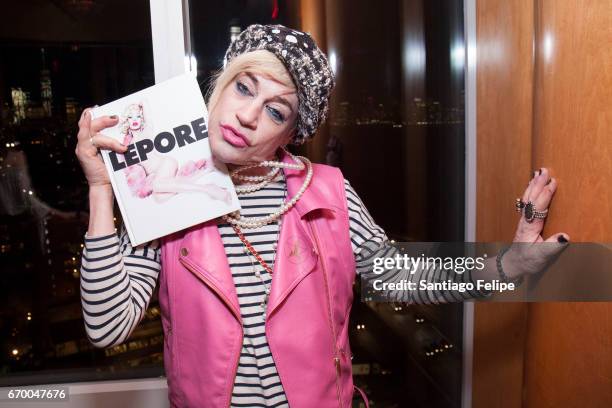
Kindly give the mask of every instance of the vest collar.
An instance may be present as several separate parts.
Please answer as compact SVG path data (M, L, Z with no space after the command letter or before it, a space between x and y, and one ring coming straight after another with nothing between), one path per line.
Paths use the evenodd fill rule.
M334 212L338 209L330 205L323 192L314 185L317 175L316 166L313 165L313 177L310 184L301 197L294 206L301 219L312 211L319 209L326 209ZM287 185L287 196L289 201L297 193L302 186L307 172L303 171L283 168L284 173ZM294 163L293 159L287 153L284 149L279 149L280 161L286 163Z

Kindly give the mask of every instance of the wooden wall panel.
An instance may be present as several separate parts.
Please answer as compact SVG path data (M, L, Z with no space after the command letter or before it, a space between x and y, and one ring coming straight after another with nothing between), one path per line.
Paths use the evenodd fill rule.
M520 303L480 303L476 305L474 339L474 354L473 377L472 382L473 408L518 408L522 406L524 349L523 345L526 337L527 305Z
M478 240L508 240L517 222L508 212L512 198L522 191L529 172L545 165L560 182L544 233L545 237L559 231L567 232L574 241L612 242L612 137L612 2L605 0L537 0L529 1L477 0L478 62ZM612 303L533 303L528 306L517 304L478 304L476 310L473 407L612 407Z
M517 220L513 207L513 199L525 189L532 169L531 149L533 70L533 4L531 0L502 1L478 0L477 5L477 231L477 241L503 241L508 242L512 240ZM527 305L519 303L476 303L475 311L473 394L473 408L520 408L523 382L523 345L526 333Z
M510 241L513 237L517 220L513 200L523 192L529 180L532 169L531 146L533 83L533 5L531 0L500 1L480 0L477 4L477 212L477 238L481 241Z
M524 408L584 408L607 408L612 406L612 303L571 303L537 303L530 306L528 316L528 335L525 347L525 371Z
M609 179L612 174L612 2L605 0L560 1L554 0L538 0L537 5L537 24L535 74L533 157L535 166L546 165L551 167L560 184L558 195L554 200L545 230L551 233L562 230L568 232L574 241L595 241L612 242L612 184Z
M612 2L605 0L572 1L538 0L536 10L535 77L533 151L534 166L545 165L551 167L560 184L546 228L548 234L560 231L568 232L573 241L612 242L612 135ZM525 351L525 407L612 407L612 303L540 303L530 305L528 323L529 331Z

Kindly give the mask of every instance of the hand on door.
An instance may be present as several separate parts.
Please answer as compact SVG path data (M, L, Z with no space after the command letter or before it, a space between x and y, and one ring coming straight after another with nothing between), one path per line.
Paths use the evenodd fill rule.
M514 259L519 260L515 266L524 274L534 274L542 271L566 249L569 241L569 234L562 232L556 233L545 239L541 235L550 204L557 188L557 180L551 176L547 167L536 170L521 199L517 199L517 211L522 212L513 241L519 245L513 245ZM541 243L547 243L542 245L529 245Z

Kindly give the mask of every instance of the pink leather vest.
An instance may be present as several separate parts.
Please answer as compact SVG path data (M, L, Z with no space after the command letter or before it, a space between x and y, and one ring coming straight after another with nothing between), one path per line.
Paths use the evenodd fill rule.
M313 165L314 175L311 184L296 205L283 216L266 319L265 329L270 348L291 408L312 407L350 407L353 394L351 355L348 337L349 314L352 302L355 273L354 256L351 247L347 206L343 178L339 169L323 165ZM242 328L239 304L224 248L214 220L165 237L162 241L162 268L159 294L164 334L164 361L171 405L179 407L229 407L242 341ZM297 171L285 170L289 199L302 185L304 176Z

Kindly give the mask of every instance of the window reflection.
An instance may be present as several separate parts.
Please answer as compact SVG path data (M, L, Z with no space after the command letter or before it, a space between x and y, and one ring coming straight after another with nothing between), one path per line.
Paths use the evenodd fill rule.
M85 334L80 301L79 276L81 245L88 219L87 186L74 153L78 118L85 107L106 102L153 84L153 66L148 1L84 1L12 2L4 6L0 19L0 324L0 381L4 384L29 384L60 381L79 381L104 377L136 368L155 367L155 373L161 373L161 327L159 323L159 307L154 301L144 323L122 350L93 350Z
M464 89L462 56L463 32L463 1L445 1L399 0L379 3L357 0L325 1L327 53L335 66L337 87L333 96L327 139L317 143L325 143L325 161L340 167L377 221L391 237L399 241L463 241L464 159ZM462 305L454 304L435 306L364 303L358 299L354 304L351 319L351 341L356 384L365 389L372 402L378 406L457 407L461 405L462 357Z

